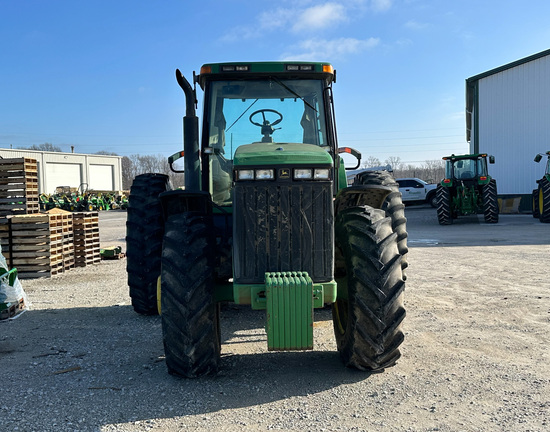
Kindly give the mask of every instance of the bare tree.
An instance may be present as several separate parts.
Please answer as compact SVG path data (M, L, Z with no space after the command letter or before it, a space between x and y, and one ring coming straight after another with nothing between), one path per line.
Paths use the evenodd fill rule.
M170 168L167 158L162 155L142 155L134 154L127 157L122 157L122 164L123 186L126 191L130 188L134 178L138 175L148 173L159 173L169 175L173 187L184 187L184 177L182 173L174 173Z
M401 162L401 158L397 156L390 156L385 160L385 164L390 165L394 171L398 171L402 168L404 164Z
M50 143L42 143L44 144L36 145L36 144L26 147L19 147L19 149L35 150L40 151L58 152L62 152L61 148Z
M363 168L370 168L380 166L382 165L379 159L373 156L370 156L366 158L362 165Z
M439 159L440 160L429 160L425 161L422 167L425 171L425 181L437 182L443 179L445 172L445 165L443 160Z

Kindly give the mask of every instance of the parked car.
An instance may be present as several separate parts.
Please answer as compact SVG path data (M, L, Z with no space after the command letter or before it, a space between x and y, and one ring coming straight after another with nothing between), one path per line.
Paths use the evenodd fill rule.
M396 180L399 185L399 189L402 195L402 202L422 202L429 203L433 208L437 208L436 192L437 184L430 184L418 178L401 178Z

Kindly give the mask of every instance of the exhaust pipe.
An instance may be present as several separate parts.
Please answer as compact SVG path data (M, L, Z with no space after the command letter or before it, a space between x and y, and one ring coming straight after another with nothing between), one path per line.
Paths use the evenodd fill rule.
M179 85L182 89L186 98L186 113L183 119L183 137L184 159L185 185L185 189L192 192L197 192L201 190L200 181L199 137L199 129L198 118L195 111L196 96L194 90L178 68L176 70L176 78Z

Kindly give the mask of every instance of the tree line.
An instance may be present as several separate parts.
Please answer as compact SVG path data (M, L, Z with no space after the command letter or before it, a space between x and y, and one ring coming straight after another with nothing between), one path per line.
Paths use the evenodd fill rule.
M442 159L438 160L427 160L419 166L402 162L400 157L391 156L382 163L377 157L369 156L364 161L361 166L364 168L370 168L387 165L391 166L393 170L393 176L396 178L406 178L410 177L419 178L430 183L438 183L445 177L445 163Z

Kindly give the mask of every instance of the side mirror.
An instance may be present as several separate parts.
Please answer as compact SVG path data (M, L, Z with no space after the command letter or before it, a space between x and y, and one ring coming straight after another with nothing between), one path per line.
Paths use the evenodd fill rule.
M359 151L352 148L346 147L340 147L342 148L338 148L338 153L341 154L349 154L353 156L357 159L357 162L355 166L351 167L346 166L345 169L348 170L354 170L358 168L359 168L361 160L361 154Z
M534 159L534 161L538 163L542 160L542 156L541 154L537 154Z
M490 157L489 155L489 162L490 164L494 164L495 162L495 157L491 155Z

